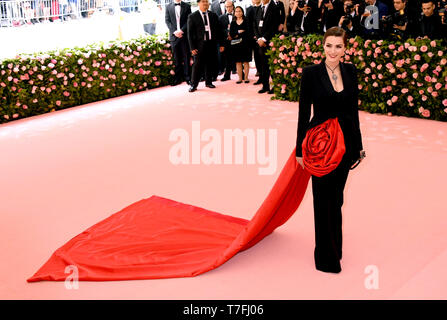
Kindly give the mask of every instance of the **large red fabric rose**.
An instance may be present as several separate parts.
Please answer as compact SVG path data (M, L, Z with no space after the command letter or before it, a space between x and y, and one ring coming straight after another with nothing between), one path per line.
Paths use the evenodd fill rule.
M314 176L321 177L329 173L336 168L341 161L345 152L345 146L343 133L340 126L337 118L332 118L327 120L323 123L308 130L302 144L303 163L306 170Z

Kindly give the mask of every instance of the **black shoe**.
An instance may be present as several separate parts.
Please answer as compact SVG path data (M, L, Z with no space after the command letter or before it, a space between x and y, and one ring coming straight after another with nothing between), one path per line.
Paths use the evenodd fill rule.
M230 80L230 77L224 77L220 80L222 81L226 81Z
M189 92L195 92L197 90L197 86L192 86L189 88Z
M273 88L272 90L271 88L268 92L268 94L274 94Z
M240 84L242 83L242 81L238 81L235 83Z
M248 80L243 81L246 83L247 83L251 82Z
M192 85L192 82L190 80L186 80L186 82L188 85Z
M216 86L212 84L207 84L206 87L211 88L216 88Z
M212 79L213 83L215 81L217 81L217 77L213 77Z
M257 81L254 83L252 84L257 85L262 84L262 82L258 80L259 81Z
M258 93L262 93L261 94L269 91L270 90L266 89L262 88L264 89L259 90Z

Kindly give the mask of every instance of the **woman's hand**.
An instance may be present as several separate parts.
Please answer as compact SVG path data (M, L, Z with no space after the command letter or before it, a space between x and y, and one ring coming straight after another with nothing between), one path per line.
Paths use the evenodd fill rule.
M303 158L301 157L296 157L297 161L304 170Z

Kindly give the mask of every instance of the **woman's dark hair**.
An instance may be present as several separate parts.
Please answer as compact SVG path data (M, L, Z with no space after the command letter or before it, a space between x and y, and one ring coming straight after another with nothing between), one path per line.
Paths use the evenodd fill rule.
M342 28L336 26L329 28L325 33L323 39L323 45L325 42L327 37L330 36L341 37L343 38L344 46L347 47L347 35L346 31Z
M240 6L236 6L235 10L234 8L234 14L237 8L240 8L242 12L242 19L245 20L245 16L243 8Z

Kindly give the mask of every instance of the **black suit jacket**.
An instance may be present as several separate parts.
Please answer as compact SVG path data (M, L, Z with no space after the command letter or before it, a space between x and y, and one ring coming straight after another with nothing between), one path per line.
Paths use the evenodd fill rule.
M246 16L247 21L248 25L248 30L251 37L252 38L253 38L254 32L253 28L254 24L254 22L257 10L259 9L259 6L255 6L251 5L252 6L247 7L245 16Z
M229 27L230 23L229 18L227 14L223 14L218 17L219 21L220 24L224 34L224 39L227 39L227 37L229 33ZM232 20L235 19L234 15L233 13Z
M304 32L305 34L316 33L318 32L318 20L321 14L321 10L318 7L318 1L316 0L309 0L307 6L311 8L311 10L306 16L304 19L304 25L303 23ZM301 26L304 15L302 11L297 9L295 15L297 15L296 20L296 31L300 31Z
M191 51L197 49L201 51L203 48L205 33L205 28L203 19L201 11L197 10L189 15L188 20L187 26L188 35L188 39ZM219 24L218 17L214 12L208 11L209 22L211 29L211 40L217 42L221 46L223 46L223 31L221 25Z
M165 21L169 30L169 40L173 42L176 38L174 33L177 29L175 10L175 5L172 1L166 8ZM184 37L188 36L187 35L187 21L188 17L191 12L191 5L182 1L181 3L180 18L180 28L184 33Z
M279 17L278 11L276 6L273 0L270 0L270 2L265 13L264 18L261 5L257 10L253 25L254 33L256 39L262 38L262 37L266 39L267 45L270 40L277 32ZM263 19L263 26L259 28L259 22Z
M345 93L349 98L349 104L344 106L342 110L335 110L333 96L334 90L323 60L320 64L316 64L303 68L300 89L298 127L297 131L296 154L297 157L302 157L302 143L306 134L307 130L325 121L330 118L338 117L340 125L345 133L349 133L349 136L345 136L345 142L352 146L352 153L350 156L353 161L359 159L359 152L363 149L358 114L358 91L357 68L352 64L344 63L340 63L340 67ZM310 116L312 103L313 105L313 118L309 122Z
M277 7L279 16L279 20L278 23L281 24L285 24L285 21L286 17L284 3L282 1L278 0L277 1L276 3L275 3Z

